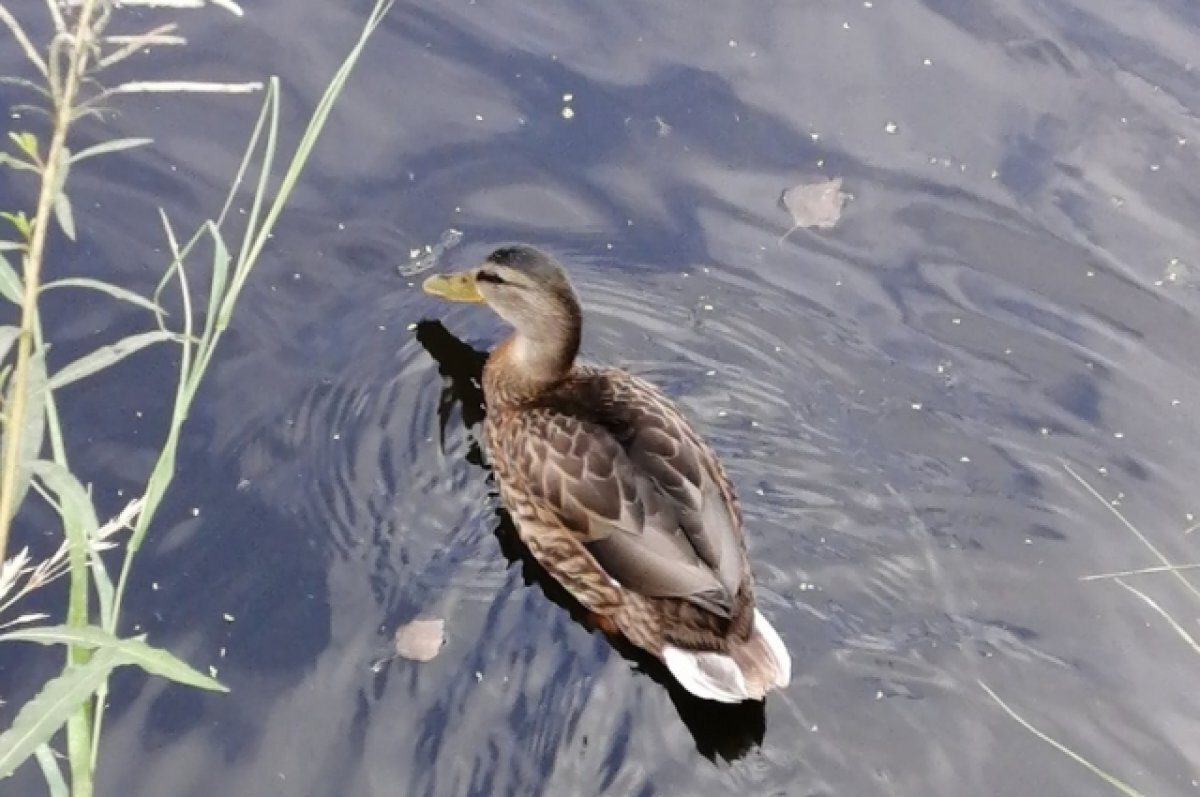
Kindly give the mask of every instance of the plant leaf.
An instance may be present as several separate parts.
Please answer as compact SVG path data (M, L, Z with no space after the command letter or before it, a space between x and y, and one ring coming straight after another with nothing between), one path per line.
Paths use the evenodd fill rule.
M228 688L212 678L194 669L167 651L147 644L142 637L119 638L96 626L76 627L61 625L16 630L0 635L0 641L22 641L45 645L64 644L98 650L115 650L120 652L120 664L135 664L151 674L158 675L178 683L211 691L228 692Z
M9 136L19 149L27 155L34 161L38 161L38 142L37 138L33 133L10 131Z
M32 465L37 460L42 448L45 431L45 404L47 392L47 381L44 350L32 353L29 362L26 390L25 417L16 421L21 425L19 464L12 508L14 514L19 509L29 487ZM10 380L6 394L6 405L11 408L17 385L15 380ZM11 436L5 433L0 439L0 449L6 449Z
M100 291L120 300L125 301L151 311L166 314L156 303L141 295L117 285L92 278L80 277L76 278L64 278L43 284L40 290L46 290L70 287L85 288Z
M0 165L6 166L18 170L22 170L35 172L39 172L39 168L35 165L6 153L0 153Z
M50 378L49 383L52 390L58 390L66 385L91 375L110 366L136 352L155 343L175 339L175 334L165 330L156 330L129 336L113 344L103 346L63 367Z
M121 663L120 652L111 648L97 652L86 665L66 669L63 673L47 682L38 694L22 706L9 729L0 735L0 779L6 778L42 745L48 742L53 736L107 677L110 672Z
M5 257L0 254L0 295L18 305L22 303L23 286L20 277Z
M135 138L131 137L106 141L86 148L75 154L70 158L70 162L73 164L91 157L135 148L153 143L153 138Z
M0 362L2 362L19 336L20 330L18 327L9 325L0 326Z
M58 497L58 507L68 544L77 550L78 561L82 563L92 549L91 541L95 538L99 523L90 495L81 483L67 468L53 461L39 460L32 463L31 470L43 485Z
M229 248L225 244L225 240L221 235L221 229L209 221L208 230L212 235L213 246L212 284L209 288L208 301L208 318L205 323L204 336L207 339L211 338L213 330L223 331L229 324L229 313L233 313L233 305L229 306L228 312L224 311L225 288L229 280Z
M34 754L43 774L50 797L70 797L67 785L52 749L46 742L37 747Z
M74 241L76 238L75 226L70 202L65 192L61 191L55 197L53 209L55 217L63 231L70 240Z

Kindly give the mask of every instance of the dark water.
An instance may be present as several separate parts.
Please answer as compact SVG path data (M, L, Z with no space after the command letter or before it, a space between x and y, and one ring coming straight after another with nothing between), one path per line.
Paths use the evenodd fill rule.
M434 3L398 5L370 47L246 295L187 429L178 483L137 569L126 626L218 673L234 693L215 697L126 674L116 680L99 781L101 795L997 795L1104 795L1110 787L1008 718L979 685L985 682L1032 723L1148 795L1200 792L1199 658L1146 605L1111 581L1079 582L1080 575L1159 564L1063 467L1064 460L1122 508L1173 561L1197 561L1197 431L1200 95L1200 7L1190 0L877 0L872 2ZM471 377L503 329L486 310L436 304L396 271L450 228L465 234L442 265L469 264L498 242L524 239L566 260L587 308L586 355L630 368L663 384L722 455L743 497L761 604L794 652L794 683L760 710L713 710L664 685L661 671L582 626L569 602L526 563L496 509L476 445L481 408ZM164 262L154 209L160 203L184 226L216 209L255 108L239 98L126 99L110 129L156 136L158 147L76 175L82 247L60 246L56 270L82 269L146 289ZM366 8L308 0L249 4L247 17L189 16L190 49L145 60L171 77L240 80L280 72L291 136L356 32ZM163 349L62 398L103 509L114 512L145 473L168 407L172 360ZM798 182L836 175L853 198L835 229L791 233L779 194ZM96 333L139 330L142 320L78 299L49 308L64 359ZM433 663L393 662L374 673L396 626L419 615L446 618L449 642ZM1197 603L1169 576L1132 580L1196 634ZM31 771L12 785L36 794Z

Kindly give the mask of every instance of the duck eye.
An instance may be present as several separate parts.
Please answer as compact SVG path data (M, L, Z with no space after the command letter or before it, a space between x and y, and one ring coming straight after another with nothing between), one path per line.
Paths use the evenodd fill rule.
M482 271L477 272L475 277L476 281L485 282L496 284L504 284L506 281L497 274L493 272L481 270Z

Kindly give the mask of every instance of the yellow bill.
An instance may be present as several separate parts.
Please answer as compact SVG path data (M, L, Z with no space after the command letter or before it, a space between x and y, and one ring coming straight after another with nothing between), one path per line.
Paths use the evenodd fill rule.
M424 281L422 288L428 294L450 301L458 302L481 303L485 301L476 286L474 277L471 272L457 272L431 276Z

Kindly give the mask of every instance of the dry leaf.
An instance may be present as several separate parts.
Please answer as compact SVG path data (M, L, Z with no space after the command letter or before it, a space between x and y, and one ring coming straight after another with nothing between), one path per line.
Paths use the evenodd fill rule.
M431 661L437 655L445 640L444 628L446 623L441 619L418 619L398 628L395 633L394 644L397 655L407 659L423 662Z
M839 177L810 184L800 184L784 191L781 200L782 205L791 215L794 226L788 230L780 240L781 242L792 232L801 227L814 228L832 228L840 218L847 195L841 191L842 181Z

